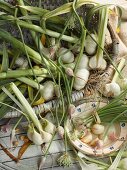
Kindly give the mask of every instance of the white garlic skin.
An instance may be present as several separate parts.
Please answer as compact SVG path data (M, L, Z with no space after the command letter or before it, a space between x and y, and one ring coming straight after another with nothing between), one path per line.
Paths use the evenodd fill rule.
M63 47L61 48L60 49L58 53L59 57L61 57L61 59L64 64L69 64L69 63L72 63L74 61L74 54L71 51L68 51L69 50ZM68 51L68 52L67 51ZM64 53L65 53L65 54Z
M45 82L44 86L41 92L42 96L43 97L45 101L51 100L53 97L55 93L54 83L52 81L49 81Z
M91 129L93 134L98 135L102 134L103 133L105 128L104 127L103 125L99 124L95 124L91 127L93 128Z
M73 86L75 90L80 90L85 87L86 84L88 80L89 75L89 71L86 69L77 69L77 72L75 74L75 78Z
M104 70L106 69L107 64L105 60L106 59L104 59L101 57L97 60L96 54L95 56L91 57L89 61L89 66L91 69L95 69Z
M121 91L120 87L117 83L113 82L106 84L105 87L104 95L108 97L115 97L119 95L120 95Z
M27 137L30 138L28 139L32 141L33 129L29 124L27 132Z
M87 35L87 37L86 37L86 41L85 41L85 50L87 54L89 54L89 55L94 55L96 53L97 43L95 41L97 41L97 36L95 34L92 33L93 34ZM92 35L90 36L90 35ZM92 38L94 38L92 39ZM93 40L93 39L95 39ZM94 40L96 40L94 41ZM91 37L92 37L92 38Z

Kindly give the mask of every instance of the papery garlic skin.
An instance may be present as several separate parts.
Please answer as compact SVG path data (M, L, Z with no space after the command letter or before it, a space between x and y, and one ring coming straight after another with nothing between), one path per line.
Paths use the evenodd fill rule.
M95 124L93 125L91 131L92 129L93 134L98 135L102 134L103 133L105 128L104 127L103 125L99 124Z
M97 48L97 43L95 41L97 41L97 36L95 34L92 33L93 34L87 35L87 37L86 37L86 41L85 41L85 50L87 54L92 55L95 54L96 51L96 48ZM92 35L90 36L90 35ZM94 38L92 39L92 38ZM93 39L95 39L93 40ZM94 41L94 40L96 40ZM92 37L92 38L91 37Z
M120 87L116 82L112 82L107 84L106 83L104 91L104 95L108 97L115 97L119 95L120 95L121 91Z
M59 57L61 57L62 62L65 64L67 64L68 62L68 64L73 62L74 60L74 54L69 50L63 47L61 48L60 49L58 53Z
M42 96L43 97L45 101L51 100L53 97L55 92L54 83L51 81L47 81L46 83L45 81L44 87L41 92Z
M77 69L77 73L76 71L75 76L74 84L73 85L74 89L79 90L80 90L85 87L86 84L88 80L89 75L89 71L86 69Z
M95 69L104 70L106 69L107 64L105 60L105 58L104 60L102 56L100 56L97 60L97 56L96 55L92 57L91 57L89 61L89 66L91 69Z

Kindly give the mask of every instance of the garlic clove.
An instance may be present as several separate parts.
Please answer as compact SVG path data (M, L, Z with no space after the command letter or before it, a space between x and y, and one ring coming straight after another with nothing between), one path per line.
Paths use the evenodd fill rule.
M105 128L104 127L103 125L99 124L95 124L93 125L91 131L92 129L93 134L99 135L103 133Z
M88 132L85 136L80 139L82 142L87 144L91 142L92 140L92 136L91 132Z
M32 137L33 144L34 142L36 145L40 145L45 142L43 140L40 133L38 133L34 128L33 132Z
M61 47L58 53L58 54L61 58L62 62L66 64L67 63L72 63L74 60L74 55L71 51L67 49L62 47L62 49Z
M116 96L120 95L121 92L120 87L117 83L113 82L106 84L105 87L104 95L108 97L116 97Z

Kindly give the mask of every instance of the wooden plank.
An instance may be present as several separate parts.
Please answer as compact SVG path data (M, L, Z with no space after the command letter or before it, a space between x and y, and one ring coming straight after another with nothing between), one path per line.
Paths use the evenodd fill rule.
M28 158L27 158L20 160L18 164L14 163L13 161L9 162L5 162L4 164L14 168L17 168L19 170L24 170L29 168L31 170L37 170L38 168L39 163L42 157L40 156L36 156L38 157ZM54 168L58 167L57 159L63 154L61 153L54 153L56 154L48 155L46 161L43 166L44 169L54 167L56 167ZM71 151L69 152L72 157L73 153L73 152ZM74 161L73 158L72 161Z
M42 155L41 147L40 146L32 145L26 150L26 151L23 155L22 159L23 158L26 158L33 157L37 156ZM58 141L53 141L51 146L49 150L49 153L53 153L51 154L55 153L62 152L66 149L64 149L64 144L62 140L56 140ZM2 151L4 150L0 150L0 162L2 162L2 163L7 161L11 161L11 159ZM14 151L13 149L11 153L16 156L18 155L18 149L15 149Z

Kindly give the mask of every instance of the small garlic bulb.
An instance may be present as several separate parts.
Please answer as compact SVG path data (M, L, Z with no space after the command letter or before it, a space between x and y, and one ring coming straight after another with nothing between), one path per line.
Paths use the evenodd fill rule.
M60 137L63 138L64 136L64 128L62 126L58 126L57 130Z
M88 132L85 136L80 139L82 142L87 144L91 142L92 140L92 136L91 132Z
M117 83L113 82L109 83L105 85L104 95L107 97L115 97L119 95L120 95L121 92L120 87Z
M74 84L73 85L74 89L79 90L80 90L85 87L86 84L88 80L89 75L89 71L86 69L77 69L77 73L76 71L75 76Z
M92 55L95 54L96 51L96 48L97 48L97 43L95 41L97 41L97 36L95 34L92 33L93 34L87 35L87 37L86 37L86 41L85 41L85 50L87 54ZM90 36L90 35L92 35ZM92 39L92 38L94 38ZM95 39L93 40L93 39ZM96 40L94 41L94 40Z
M58 54L61 58L61 59L64 64L68 63L72 63L74 60L74 54L69 50L63 47L62 48L61 47L58 53Z
M83 54L77 66L78 69L85 69L83 68L88 69L89 69L89 59L87 55ZM77 58L76 59L77 61Z
M104 60L102 56L101 55L98 59L98 61L96 55L92 57L91 57L89 61L89 66L91 69L95 69L104 70L106 69L107 64L105 60L105 58Z
M45 131L51 134L53 134L54 133L56 129L55 125L47 120L46 121L46 125L44 129Z
M52 135L51 134L44 131L41 131L40 133L42 138L44 142L45 143L49 143L51 141L52 137Z
M45 101L50 100L52 99L55 93L54 83L52 81L49 81L45 82L43 89L41 91L42 97L43 97Z
M92 126L92 130L93 134L99 135L103 133L105 128L104 127L103 125L99 124L95 124Z
M32 139L33 143L37 145L40 145L45 142L43 140L40 133L38 133L35 129L33 130Z

